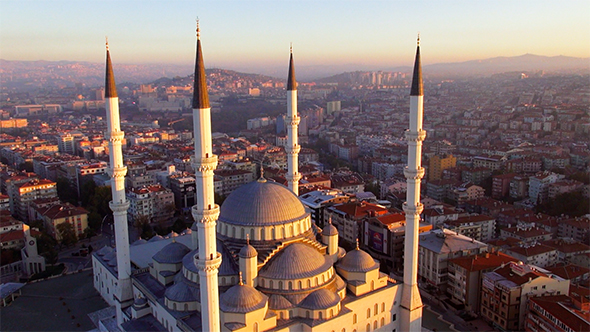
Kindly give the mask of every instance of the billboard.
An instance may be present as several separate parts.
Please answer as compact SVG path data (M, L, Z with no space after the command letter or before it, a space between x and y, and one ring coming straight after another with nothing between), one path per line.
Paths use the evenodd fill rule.
M373 249L380 252L384 252L384 243L383 234L372 230L373 229L369 229L369 246Z

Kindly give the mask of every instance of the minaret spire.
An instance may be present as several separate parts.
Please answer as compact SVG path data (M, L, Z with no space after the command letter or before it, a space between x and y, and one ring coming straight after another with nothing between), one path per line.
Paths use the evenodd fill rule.
M285 150L288 155L288 171L286 176L289 189L296 195L298 195L298 187L301 176L298 170L298 154L300 150L300 146L298 143L298 125L300 121L297 111L297 85L295 75L292 47L292 44L290 47L290 54L288 78L287 83L287 116L285 120L288 134L288 141Z
M218 269L221 264L221 257L216 248L216 224L219 214L219 206L214 203L214 171L217 165L217 156L213 154L212 145L210 106L207 88L206 75L201 46L199 21L197 19L197 40L194 82L193 105L194 143L195 152L194 163L197 204L192 207L192 215L195 221L192 228L192 235L193 247L198 247L198 253L194 258L195 264L199 270L201 312L202 330L216 332L220 331L219 297L218 288Z
M422 73L420 55L420 37L418 33L417 43L417 47L414 66L412 83L410 96L423 96L423 86Z
M118 97L116 87L112 66L110 54L108 41L108 37L106 37L106 65L105 88L105 98L109 98Z
M129 203L126 199L124 182L127 169L123 162L122 146L122 142L124 138L124 133L120 128L119 104L107 38L106 47L105 102L107 121L107 130L105 136L109 142L109 156L110 166L108 170L111 180L112 201L108 202L113 213L116 248L117 270L117 282L118 286L115 292L117 320L118 324L122 324L124 321L122 314L122 310L130 304L133 298L131 281L130 277L131 275L127 213L129 207Z
M406 227L404 243L404 269L401 308L400 331L420 331L422 323L422 306L417 280L418 258L418 235L420 215L423 210L423 205L420 201L420 192L421 180L424 174L424 169L421 165L422 149L422 142L427 134L423 129L423 85L420 58L419 39L418 35L417 48L410 94L410 107L409 128L406 132L406 139L408 143L408 166L403 170L407 181L407 198L403 206L406 217Z

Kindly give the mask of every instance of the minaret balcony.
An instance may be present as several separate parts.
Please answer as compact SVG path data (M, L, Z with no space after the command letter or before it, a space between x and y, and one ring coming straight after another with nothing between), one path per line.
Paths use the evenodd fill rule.
M424 140L426 136L426 131L421 129L416 132L413 132L409 130L406 130L405 133L406 140L409 142L413 142L424 141Z
M109 168L107 169L107 173L110 177L115 178L124 178L127 173L127 167L125 166L121 166L123 167L115 167Z
M418 205L414 206L410 205L406 202L404 202L403 205L403 210L406 214L411 215L417 215L421 214L424 208L424 206L422 203L418 202L416 204Z
M300 121L300 117L299 116L295 116L291 118L287 117L285 120L285 125L288 126L294 126L299 125Z
M291 147L285 147L285 152L290 155L298 154L300 152L301 146L297 144Z
M191 213L195 221L199 223L199 227L202 224L212 224L216 222L218 218L220 211L219 205L215 204L211 209L199 210L196 205L191 208Z
M110 201L109 204L110 209L116 214L117 213L127 213L128 209L129 209L130 203L127 201L122 202L118 202Z
M201 260L198 254L194 256L195 262L198 269L205 272L210 272L218 270L220 266L222 261L222 257L220 253L218 252L217 252L215 257L206 258Z
M302 177L303 176L299 173L294 174L292 175L287 173L285 176L286 179L290 182L298 182Z
M404 169L404 174L407 180L408 179L417 180L422 179L425 173L425 169L422 167L417 168L419 169L410 169L406 166Z
M109 141L110 142L114 143L119 142L120 144L123 140L125 135L123 131L110 131L112 132L107 132L105 136L106 136Z
M218 161L218 159L216 155L213 154L209 157L195 157L194 160L193 166L196 172L213 172L216 168Z

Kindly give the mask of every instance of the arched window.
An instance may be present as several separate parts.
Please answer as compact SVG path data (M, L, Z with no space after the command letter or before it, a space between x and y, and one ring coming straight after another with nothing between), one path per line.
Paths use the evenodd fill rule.
M265 239L265 230L266 229L262 228L260 230L260 238L263 242Z
M289 225L289 236L294 236L293 231L293 226L291 225Z
M175 310L176 312L177 308L176 303L173 303L173 310Z
M245 239L245 229L243 228L241 228L241 238L244 239Z
M302 282L300 279L298 282L298 288L301 289L303 288L302 283Z
M373 325L373 329L376 330L378 328L378 324L376 320L375 320Z
M371 310L369 307L367 310L367 318L370 318L371 314Z
M357 322L357 315L355 314L353 314L353 324L356 324Z
M384 301L381 305L381 312L384 312L385 310L385 305Z
M320 320L323 319L323 315L322 311L319 311L318 314Z
M255 322L253 327L253 331L256 332L258 332L258 324L259 323Z
M251 240L255 239L255 232L254 228L251 228L250 231L250 239L253 239Z
M381 318L380 325L380 327L383 327L385 325L385 321L384 318Z
M346 329L344 328L340 331L342 332L346 332Z
M372 325L368 324L366 326L366 332L370 332L370 328L371 326Z
M279 287L278 285L279 289L283 289L283 282L281 281L279 281Z
M234 226L232 226L232 237L234 237L235 239L236 235L236 230Z
M311 286L311 279L307 279L307 287L310 288Z
M374 281L371 281L371 291L375 290L374 289Z
M308 310L306 310L306 318L310 318L310 311Z
M315 285L313 286L315 286L319 285L318 281L318 277L315 277Z
M274 289L273 280L270 280L270 286L271 290L273 287Z
M284 317L283 318L284 315L282 311L280 311L279 314L279 319L283 319Z
M330 317L329 318L334 316L333 309L330 309Z
M264 287L265 282L264 279L260 279L260 286L263 287Z
M184 305L184 311L188 311L189 309L188 310L188 305L186 302Z
M378 304L375 304L374 307L374 315L377 315L378 313Z
M293 286L292 288L292 281L289 281L288 284L288 289L291 290L292 290Z

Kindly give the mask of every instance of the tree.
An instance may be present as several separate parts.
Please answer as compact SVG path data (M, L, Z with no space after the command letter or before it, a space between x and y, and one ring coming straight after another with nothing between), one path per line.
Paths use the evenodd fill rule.
M64 245L67 247L74 244L78 241L77 236L74 229L74 226L68 222L62 222L56 226L56 229L59 235L60 241L60 245Z
M59 177L56 182L57 189L57 193L60 200L74 204L77 204L78 197L76 191L72 187L68 179L61 177Z

